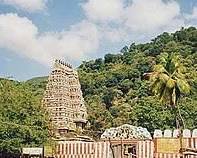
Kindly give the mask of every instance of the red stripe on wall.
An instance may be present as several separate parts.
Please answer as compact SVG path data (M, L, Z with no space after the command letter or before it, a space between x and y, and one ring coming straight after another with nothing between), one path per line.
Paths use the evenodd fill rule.
M69 144L69 153L67 154L71 154L72 146L70 142Z
M62 146L61 153L64 154L64 144L62 144Z
M58 148L58 154L60 154L61 143L60 145L59 143Z
M82 154L82 143L79 143L80 147L80 154Z

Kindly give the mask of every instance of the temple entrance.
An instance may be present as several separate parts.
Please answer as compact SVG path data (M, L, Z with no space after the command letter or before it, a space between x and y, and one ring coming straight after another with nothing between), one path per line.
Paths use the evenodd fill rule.
M132 145L128 147L128 154L129 156L127 157L132 158L137 158L136 145Z
M138 145L138 141L132 140L111 140L110 143L111 153L112 151L111 155L113 155L110 157L117 158L138 158L138 154L139 156L137 149Z

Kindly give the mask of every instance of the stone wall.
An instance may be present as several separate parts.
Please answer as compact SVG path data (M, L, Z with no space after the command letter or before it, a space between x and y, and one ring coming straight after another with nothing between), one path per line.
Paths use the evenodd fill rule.
M183 148L188 148L197 149L197 129L192 130L186 129L183 130L181 138L180 139L180 134L179 130L176 129L174 130L167 129L163 131L159 130L155 130L154 135L154 147L155 157L158 158L170 158L172 157L181 158L180 149ZM196 158L197 156L191 155L186 157L190 158Z
M172 129L167 129L163 131L159 130L155 130L154 133L153 137L156 138L177 138L179 135L179 131L178 129L170 130ZM188 129L184 129L182 134L184 138L189 138L194 137L192 138L197 138L197 129L190 130Z

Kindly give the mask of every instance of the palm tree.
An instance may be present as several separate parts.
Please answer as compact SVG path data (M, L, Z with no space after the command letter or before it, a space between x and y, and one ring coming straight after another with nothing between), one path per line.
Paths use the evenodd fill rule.
M182 94L188 94L190 91L190 87L185 77L184 71L186 70L184 66L181 64L180 60L180 56L176 55L172 53L170 54L166 53L162 53L159 59L159 63L153 67L153 72L149 73L146 73L146 76L149 76L149 80L151 81L151 88L153 93L159 98L162 103L170 105L172 108L176 110L176 120L177 128L180 128L180 120L182 123L183 128L185 128L185 124L183 118L182 118L178 102Z

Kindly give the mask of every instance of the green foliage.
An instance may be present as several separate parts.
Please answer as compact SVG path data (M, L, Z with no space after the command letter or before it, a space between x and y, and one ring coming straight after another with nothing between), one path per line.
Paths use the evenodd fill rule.
M191 27L186 29L182 29L172 34L165 32L149 42L151 43L139 44L132 43L130 46L126 46L122 49L120 54L106 54L104 59L100 58L89 61L84 61L78 68L81 86L88 111L88 119L90 123L87 133L97 137L107 128L121 125L125 123L146 127L151 133L156 129L176 128L176 124L175 120L176 116L174 110L167 105L162 105L154 95L150 89L150 83L145 78L144 73L151 72L155 70L163 72L161 65L165 64L165 57L168 57L172 52L179 56L179 61L184 69L180 68L181 73L176 74L180 80L177 80L177 86L182 92L188 90L184 82L186 79L191 89L190 94L182 94L182 98L178 101L181 113L189 129L197 128L197 56L197 31L195 27ZM23 83L19 83L14 81L0 81L0 126L0 150L17 151L19 147L24 146L34 145L38 146L47 140L47 120L41 107L40 101L42 98L47 81L45 76L40 78L35 78ZM170 80L166 81L170 77L162 74L161 78L170 88L174 87L174 81ZM176 63L169 67L169 72L176 68Z
M173 53L167 54L169 53L162 53L159 57L159 63L153 67L153 72L146 74L149 76L153 93L158 96L161 102L166 103L172 106L176 106L178 99L180 99L180 95L183 94L189 94L190 90L190 87L185 77L185 72L183 72L187 69L181 64L181 60L180 56L176 55Z
M139 126L145 127L149 129L149 131L153 132L156 129L160 129L162 130L171 128L171 129L175 128L176 124L175 120L176 116L172 108L166 107L168 106L164 106L159 102L158 102L157 98L150 96L146 97L144 97L136 101L138 102L133 106L132 122L132 124Z
M29 87L34 94L35 95L40 97L41 99L43 96L43 94L47 84L47 78L49 77L45 76L43 77L39 77L33 78L29 80L28 80L24 83L26 87Z
M21 147L30 146L39 146L48 140L48 120L47 115L42 108L40 102L40 98L34 95L28 87L24 84L15 81L5 80L0 80L0 152L19 152Z
M144 73L151 72L154 70L160 71L160 77L167 85L171 90L175 86L179 91L182 92L189 92L188 83L190 86L191 90L190 94L178 93L182 95L179 102L181 113L189 129L190 128L196 128L197 124L195 120L197 111L196 107L197 93L197 75L196 71L197 63L197 40L196 36L197 32L196 28L192 27L186 29L182 29L172 34L166 32L153 39L150 43L138 44L133 43L129 46L123 47L120 54L109 54L105 55L104 59L98 59L87 62L83 62L78 69L80 80L84 97L87 104L89 116L89 120L91 124L90 129L97 131L101 131L110 126L116 126L127 123L139 126L147 127L151 133L154 129L175 128L176 126L175 118L176 116L173 110L167 105L164 106L160 103L158 98L153 97L154 93L152 93L149 81L145 81ZM170 54L179 56L178 60L174 58L171 64L167 64L167 58L172 55ZM171 65L168 69L173 76L171 81L169 74L165 73L165 64ZM177 76L178 80L174 86L174 81ZM173 73L176 68L177 72L173 74ZM180 63L179 66L175 63ZM161 89L154 89L158 91ZM187 80L188 84L184 81Z

